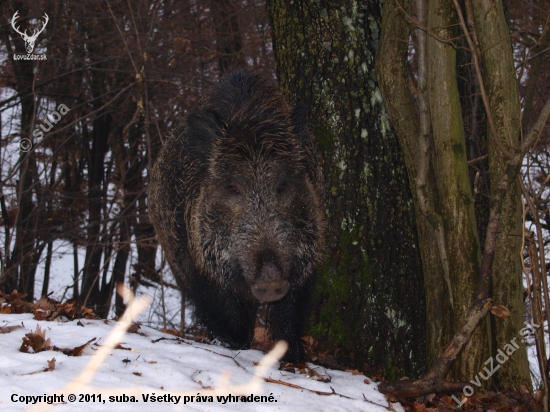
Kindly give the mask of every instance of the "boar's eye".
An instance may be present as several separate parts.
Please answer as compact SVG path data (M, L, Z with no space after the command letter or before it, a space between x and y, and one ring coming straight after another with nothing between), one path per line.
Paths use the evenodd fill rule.
M291 186L291 182L287 180L283 180L285 181L280 182L277 187L277 193L279 194L283 194L289 191L289 190Z
M230 181L226 181L228 182L225 182L224 187L230 194L237 195L242 194L242 191L240 187L234 183Z

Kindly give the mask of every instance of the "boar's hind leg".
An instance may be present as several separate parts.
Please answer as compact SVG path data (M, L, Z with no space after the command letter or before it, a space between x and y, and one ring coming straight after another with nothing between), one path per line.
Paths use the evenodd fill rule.
M211 333L213 337L217 338L228 345L231 349L243 349L248 348L253 337L253 333L256 310L255 305L238 299L230 292L221 288L219 285L209 284L209 282L200 282L205 283L198 288L193 288L192 297L195 308L198 321L205 326Z
M301 340L305 327L306 322L309 316L314 282L312 277L298 290L291 289L285 297L278 301L272 303L268 315L268 324L271 335L275 341L281 340L285 340L289 346L288 350L283 359L283 361L294 363L302 363L306 361L304 351Z

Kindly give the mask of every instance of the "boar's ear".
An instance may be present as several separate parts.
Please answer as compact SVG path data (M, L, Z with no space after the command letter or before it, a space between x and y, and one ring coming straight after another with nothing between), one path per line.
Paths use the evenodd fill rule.
M212 146L212 142L223 134L224 124L220 117L216 112L206 109L195 109L188 115L186 123L187 129L186 133L187 135L188 148L194 155L205 156L210 152Z

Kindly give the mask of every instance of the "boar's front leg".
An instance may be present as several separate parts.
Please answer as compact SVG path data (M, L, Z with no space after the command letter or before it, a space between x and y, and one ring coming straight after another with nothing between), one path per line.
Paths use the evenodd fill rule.
M232 290L223 288L218 284L208 281L206 277L202 277L197 283L197 278L192 286L191 284L190 296L195 306L197 320L207 328L211 333L213 337L217 338L228 345L231 349L248 349L253 336L255 317L257 309L255 304L246 299L240 299L238 295Z
M271 335L275 341L284 340L288 343L289 347L282 361L294 363L304 363L306 360L301 339L309 316L314 283L313 276L302 286L298 289L291 288L287 295L278 301L272 303L268 313L268 324Z

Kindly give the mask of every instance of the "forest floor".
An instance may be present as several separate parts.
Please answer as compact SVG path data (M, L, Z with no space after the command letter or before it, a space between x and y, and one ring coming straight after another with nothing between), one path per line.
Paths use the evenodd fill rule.
M265 374L261 387L252 393L236 388L249 382L264 354L258 350L233 351L220 346L197 342L137 324L121 340L101 364L89 383L93 387L73 393L75 400L69 399L70 392L62 389L81 374L113 329L115 321L95 319L93 312L72 301L56 305L45 300L32 305L4 294L2 312L24 312L28 310L35 313L0 313L0 410L21 411L38 406L55 410L103 411L162 411L167 410L226 411L405 411L398 403L392 405L378 390L376 383L357 372L333 370L311 364L277 369L278 363ZM210 390L221 386L228 388L227 395L217 395ZM46 397L59 394L58 398Z
M208 339L198 336L182 338L173 330L157 330L135 322L91 374L87 386L72 390L66 386L77 382L82 372L88 370L116 325L115 321L98 319L92 311L73 299L63 303L44 298L35 303L27 303L15 292L10 295L0 295L0 409L13 411L34 410L124 411L177 410L216 411L220 410L251 411L413 411L417 412L454 411L507 411L520 412L532 410L532 406L524 405L525 398L516 392L475 394L466 400L457 394L431 395L411 400L388 398L377 390L377 378L367 378L358 371L329 369L322 355L312 356L326 366L313 364L291 365L278 362L265 373L258 388L242 387L250 383L265 353L255 349L236 351L208 343ZM260 336L252 347L268 350ZM211 392L222 387L227 389L223 394Z

